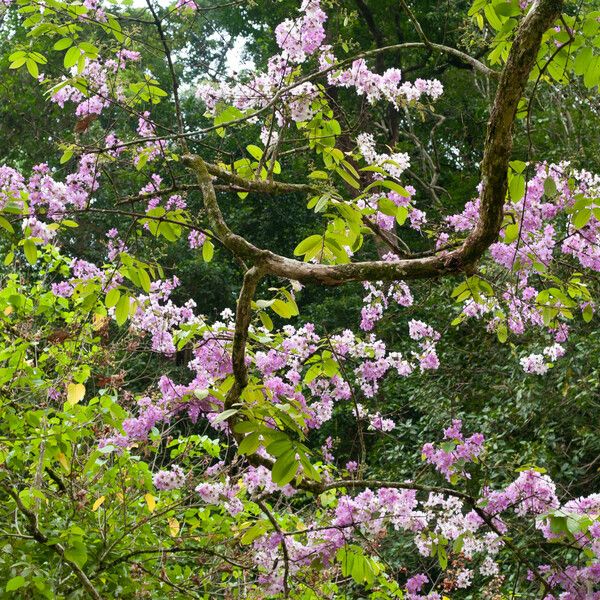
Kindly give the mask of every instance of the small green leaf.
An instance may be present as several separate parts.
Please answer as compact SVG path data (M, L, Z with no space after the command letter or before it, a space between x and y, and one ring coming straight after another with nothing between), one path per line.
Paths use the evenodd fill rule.
M26 582L25 578L20 575L15 577L14 577L7 582L5 589L6 592L14 591L24 586Z
M572 222L575 229L580 229L586 225L589 221L593 212L589 209L583 209L574 214Z
M513 242L518 238L519 232L520 227L518 223L512 223L507 226L504 230L504 243L509 244Z
M73 45L73 40L70 38L62 38L62 39L58 41L54 44L53 49L59 51L64 50L68 48Z
M146 270L142 268L138 268L138 273L140 282L140 286L146 293L150 292L151 285L151 281L149 276Z
M10 233L14 233L14 229L10 222L3 217L0 216L0 227L1 227L6 230Z
M258 314L258 315L263 325L267 330L271 331L274 327L273 322L270 317L266 312L262 311L261 310Z
M263 150L257 146L251 144L246 147L246 149L252 157L259 161L262 157L263 155Z
M322 236L318 235L312 235L305 239L297 245L294 251L294 255L298 256L303 255L310 251L313 248L318 245L322 245L323 241Z
M60 159L60 164L63 164L67 162L72 158L73 154L73 150L72 149L69 149L65 150Z
M39 71L37 63L32 59L28 59L25 64L26 64L27 69L31 76L36 79L39 77Z
M213 425L224 421L228 419L234 415L239 412L239 409L227 409L221 413L214 419L212 421Z
M552 197L557 193L557 189L556 184L553 178L551 177L547 177L544 183L544 191L545 195L549 197Z
M367 186L364 191L366 192L375 187L385 187L397 193L401 196L406 197L410 197L410 193L404 188L399 184L393 181L387 180L383 180L379 181L376 181Z
M260 437L258 432L254 432L244 437L244 439L240 443L238 449L238 453L248 455L253 454L258 448L260 444Z

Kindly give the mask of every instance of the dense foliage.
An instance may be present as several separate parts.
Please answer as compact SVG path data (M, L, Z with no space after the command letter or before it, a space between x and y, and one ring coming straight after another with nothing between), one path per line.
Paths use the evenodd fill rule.
M0 598L213 598L600 599L599 350L594 303L600 289L600 140L598 134L600 67L600 4L595 0L488 0L437 2L429 0L178 0L174 2L1 0L0 286Z

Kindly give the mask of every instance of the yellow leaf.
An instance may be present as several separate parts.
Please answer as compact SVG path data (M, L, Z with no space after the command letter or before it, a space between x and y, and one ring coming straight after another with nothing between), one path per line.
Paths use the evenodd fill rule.
M69 462L68 462L67 458L64 453L60 452L57 456L57 458L59 462L66 472L69 472L70 470Z
M96 331L103 329L110 319L106 316L97 314L94 314L93 321L93 329Z
M79 383L70 383L67 387L67 404L72 406L78 403L83 399L85 395L86 389L84 385Z
M92 507L92 511L96 511L103 503L105 500L105 496L101 496L95 501Z
M154 512L156 506L156 502L154 497L152 494L148 493L144 496L148 507L148 509L151 513Z
M121 492L117 492L116 495L117 499L122 503L124 501L124 497L122 493Z
M173 517L169 517L168 520L169 529L169 533L172 537L176 537L178 534L180 530L180 526L178 520Z
M9 316L13 311L13 307L11 306L6 306L6 307L4 310L4 315Z

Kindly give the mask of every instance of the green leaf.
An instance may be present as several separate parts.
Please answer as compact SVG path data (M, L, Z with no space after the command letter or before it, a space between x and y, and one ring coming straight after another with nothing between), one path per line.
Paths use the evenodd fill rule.
M600 56L593 56L590 61L584 74L584 85L590 89L596 86L600 81Z
M28 59L25 64L26 64L27 69L31 76L36 79L39 77L39 71L37 63L33 60L32 59Z
M261 310L258 314L258 315L263 325L267 330L271 331L274 327L273 322L270 317L266 312L262 311Z
M26 581L24 577L19 575L14 577L7 582L5 589L6 592L14 591L21 588L25 585Z
M23 247L25 256L28 262L33 266L37 261L37 248L35 244L32 240L28 239L24 241Z
M503 238L504 243L509 244L515 241L518 237L520 228L519 223L514 223L506 226L504 230L504 240Z
M399 206L396 213L396 219L397 223L401 226L405 223L409 213L408 208L403 206Z
M76 65L79 59L81 53L78 47L72 46L65 54L63 62L65 69L69 69L75 65Z
M149 276L146 270L142 268L138 268L138 273L140 282L140 286L146 293L150 292L151 285L151 281Z
M501 322L497 327L496 331L498 339L500 343L504 343L507 341L508 337L508 331L507 326L505 322Z
M257 146L252 144L251 144L246 147L246 149L251 156L257 160L258 160L259 162L263 155L263 150Z
M10 222L4 218L5 217L0 216L0 227L1 227L6 230L10 233L14 233L14 229Z
M294 250L294 255L298 256L306 254L308 252L316 246L321 246L323 242L323 237L319 235L311 235L298 244Z
M260 436L258 432L253 432L243 438L238 447L238 453L240 454L249 455L254 453L258 448L260 444Z
M523 175L514 175L510 178L509 187L509 193L511 201L514 203L522 199L525 193L526 186L525 179Z
M340 167L336 169L336 173L347 183L354 189L360 189L360 183L345 170Z
M580 229L586 225L589 221L592 215L592 211L589 209L583 209L574 214L572 222L575 229Z
M243 116L243 112L235 107L229 106L216 116L214 120L214 125L216 126L229 123L229 122L237 120ZM225 133L225 129L223 127L219 127L216 131L220 137L224 137Z
M62 39L58 41L54 44L53 49L59 51L64 50L68 48L73 45L73 40L70 38L62 38Z
M299 466L295 456L295 450L289 450L278 458L273 466L272 473L272 481L283 487L291 481L295 476Z
M214 246L211 241L207 239L204 243L202 247L202 252L203 260L206 262L210 262L212 259L214 255Z
M574 62L574 71L577 75L581 76L585 74L588 69L591 62L593 58L593 52L591 46L584 46L579 52Z
M380 181L376 181L367 186L364 191L366 192L375 187L385 187L397 193L401 196L406 197L410 197L409 192L399 184L393 181L387 180L382 180Z
M276 299L271 306L271 308L275 313L284 318L288 319L297 314L297 311L294 306L290 303L285 302L280 299Z
M553 178L551 177L547 177L544 183L544 194L549 197L553 197L557 192L557 189L556 184Z
M85 545L81 542L74 542L71 546L66 549L64 553L65 558L76 564L80 567L83 567L87 561L87 551Z
M448 560L446 548L444 546L440 545L439 547L438 545L438 558L439 564L442 570L446 569L448 564Z
M73 150L72 149L69 149L65 150L60 159L60 164L63 164L67 162L72 158L73 154Z
M175 241L179 238L178 231L179 226L166 222L161 222L158 228L158 234L163 236L166 239L171 242Z
M118 325L123 325L126 321L129 315L130 305L130 300L127 295L123 295L118 301L116 305L115 312L115 317Z
M228 419L234 415L239 412L239 409L227 409L219 414L216 418L212 420L212 423L215 424L222 422Z
M118 288L114 288L109 290L105 298L105 306L109 308L115 306L118 302L121 296L121 292Z

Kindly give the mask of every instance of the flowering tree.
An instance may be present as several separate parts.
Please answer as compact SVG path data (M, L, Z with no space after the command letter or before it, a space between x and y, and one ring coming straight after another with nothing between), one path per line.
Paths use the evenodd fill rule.
M5 0L5 14L29 32L11 51L9 69L30 73L49 101L71 115L75 130L58 142L65 176L43 163L27 173L7 164L0 168L0 225L5 236L5 274L0 292L2 417L0 460L3 535L8 539L0 565L5 592L20 597L90 597L389 598L498 597L600 598L600 495L564 498L544 470L528 464L505 487L494 486L473 472L486 461L486 439L455 418L435 440L422 440L424 471L414 464L414 476L400 481L374 478L368 468L366 434L392 435L397 426L380 398L389 378L425 378L440 367L441 332L422 320L410 319L401 346L389 347L376 334L377 325L394 304L408 310L416 300L410 281L458 277L452 296L461 308L452 325L476 318L503 343L530 330L539 349L514 361L527 375L543 375L567 353L570 320L592 320L594 305L589 283L599 269L600 177L570 165L512 153L515 119L530 122L537 90L582 79L591 90L600 83L600 59L596 54L600 13L556 0L475 2L467 16L488 41L485 59L432 41L408 4L400 0L401 12L419 39L359 52L328 38L327 21L336 4L305 0L272 32L279 51L268 59L266 69L230 80L194 73L193 90L179 84L177 64L185 59L186 46L177 47L177 36L219 7L193 0L135 10L119 3ZM439 79L406 78L399 68L382 66L382 56L410 51L444 56L463 64L494 88L480 164L481 183L459 213L428 215L410 176L412 156L368 126L353 127L340 96L388 112L397 127L400 118L431 117L444 90ZM260 201L263 195L308 198L307 209L315 215L313 234L294 241L293 258L261 246L232 229L223 200ZM194 301L175 302L178 274L165 274L160 257L182 238L197 260L235 260L241 283L236 304L214 320L198 313ZM364 304L355 328L328 333L317 323L297 322L304 285L338 290L352 281L365 285ZM318 434L335 419L353 419L359 451L342 465L333 440ZM100 229L107 255L95 262L69 252L79 224ZM159 376L149 384L128 375L127 366L151 360ZM191 127L184 105L192 91L204 120L199 128ZM392 539L405 566L401 573L392 568L384 546ZM159 81L146 66L158 52L169 80ZM436 148L414 135L411 141L426 163ZM159 357L183 357L187 368L183 376ZM310 168L300 175L288 165L300 156ZM411 232L417 232L426 249L410 248ZM220 144L251 140L230 153ZM160 120L165 102L173 108L169 121ZM368 5L358 2L363 18L370 23ZM433 168L429 193L439 193ZM133 180L136 192L122 194Z

